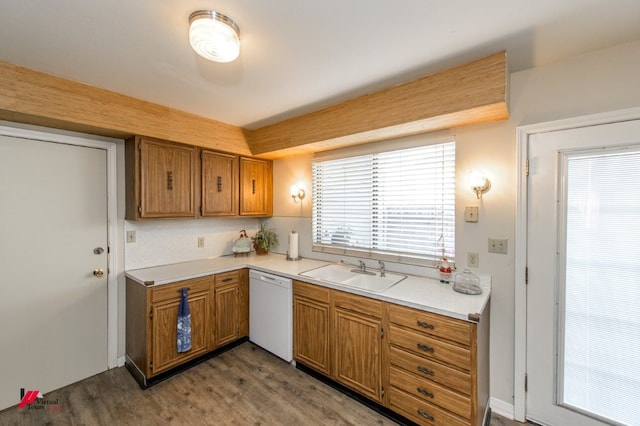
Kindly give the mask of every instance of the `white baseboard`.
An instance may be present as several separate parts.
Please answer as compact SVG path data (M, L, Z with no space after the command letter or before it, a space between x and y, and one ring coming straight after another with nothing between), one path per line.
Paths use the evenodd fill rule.
M492 412L497 414L508 419L513 420L514 418L514 407L513 405L493 397L490 397L489 404L491 408Z
M125 356L120 356L122 357L118 357L117 362L117 366L120 367L124 366L125 362Z

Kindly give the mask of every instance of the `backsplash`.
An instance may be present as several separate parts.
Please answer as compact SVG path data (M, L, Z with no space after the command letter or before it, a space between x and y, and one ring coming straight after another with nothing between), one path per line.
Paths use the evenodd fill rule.
M162 220L146 221L125 221L125 270L135 269L194 260L231 254L234 242L239 236L240 230L245 229L250 236L254 235L259 226L259 220L254 218L211 218L209 219ZM136 243L126 243L126 231L136 231ZM204 247L198 248L198 237L204 237Z

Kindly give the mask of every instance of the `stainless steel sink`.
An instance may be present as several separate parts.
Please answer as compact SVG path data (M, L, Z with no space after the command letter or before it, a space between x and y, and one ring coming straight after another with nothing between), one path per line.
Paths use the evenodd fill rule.
M324 266L300 273L299 275L304 276L331 283L360 289L373 292L381 292L391 287L406 278L407 276L390 272L386 272L382 278L379 273L374 275L364 274L358 271L355 271L350 267L338 264L330 264Z

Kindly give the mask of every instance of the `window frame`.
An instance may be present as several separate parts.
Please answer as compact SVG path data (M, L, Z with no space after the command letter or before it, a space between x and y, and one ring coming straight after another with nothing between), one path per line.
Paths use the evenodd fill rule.
M321 153L312 160L312 250L315 252L375 259L407 264L433 267L437 267L442 257L446 256L449 261L455 262L456 180L456 162L455 158L456 142L452 135L438 140L408 144L396 144L383 142L382 146L366 149L340 150L336 153ZM378 248L372 243L365 247L360 247L326 243L326 232L324 238L318 234L323 232L322 223L318 224L319 217L318 206L319 187L316 166L324 162L345 161L371 156L373 162L374 157L400 153L410 149L431 151L440 149L443 157L447 154L446 165L441 165L437 169L440 174L440 182L446 181L448 185L446 190L441 189L442 197L446 196L447 200L442 202L438 211L442 216L439 220L440 225L443 229L438 240L434 238L429 241L428 245L435 248L428 249L429 252L422 255L414 252L391 251ZM374 208L369 209L369 224L374 221ZM433 159L436 155L429 155L428 159ZM427 226L426 231L435 228Z

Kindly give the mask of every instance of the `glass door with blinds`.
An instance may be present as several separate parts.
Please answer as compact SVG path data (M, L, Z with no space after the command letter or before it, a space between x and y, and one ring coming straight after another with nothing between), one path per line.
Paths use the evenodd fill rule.
M640 425L640 314L640 159L640 119L533 134L529 137L528 154L530 165L527 195L527 250L528 282L527 287L526 418L540 424L571 426L616 425Z
M558 403L573 409L624 424L640 425L640 321L638 315L640 298L640 147L562 153L560 157L561 194L563 238L559 243L561 256L559 263Z

